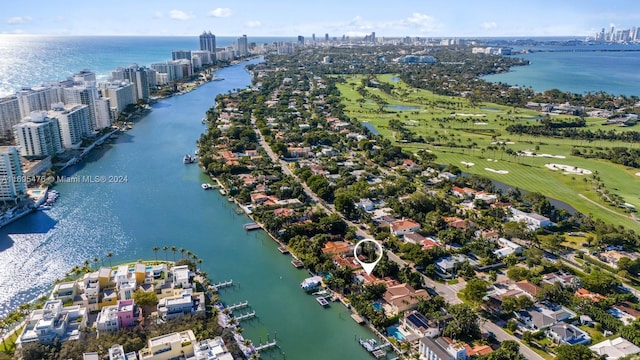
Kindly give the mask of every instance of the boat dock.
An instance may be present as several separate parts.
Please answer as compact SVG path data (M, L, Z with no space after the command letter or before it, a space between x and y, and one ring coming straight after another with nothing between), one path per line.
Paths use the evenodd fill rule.
M304 263L300 260L299 259L295 259L291 261L291 264L296 268L300 268L304 267Z
M243 320L247 320L256 317L256 312L254 311L248 313L239 315L240 316L233 316L233 320L234 319L239 322Z
M352 315L351 313L351 317L356 323L360 324L363 324L365 322L364 320L359 314L353 313Z
M389 342L385 342L384 344L378 345L376 340L374 339L363 340L361 337L358 341L360 344L362 346L376 358L378 359L382 358L386 356L386 352L385 348L391 345Z
M273 348L277 346L277 341L275 340L271 341L273 342L269 342L265 344L259 344L259 345L254 347L255 351L260 351L267 350L271 348Z
M225 281L212 285L211 285L214 289L214 291L217 291L222 288L233 286L233 280L227 280L229 281Z
M289 250L284 246L279 246L278 249L282 254L289 254Z
M329 302L323 297L317 297L316 300L321 306L325 307L329 305Z
M250 222L252 223L248 223L244 224L244 229L247 231L249 231L261 229L261 226L258 224L254 222Z
M246 302L242 302L228 306L224 309L228 309L231 311L238 309L240 309L245 308L249 306L248 301L244 301Z

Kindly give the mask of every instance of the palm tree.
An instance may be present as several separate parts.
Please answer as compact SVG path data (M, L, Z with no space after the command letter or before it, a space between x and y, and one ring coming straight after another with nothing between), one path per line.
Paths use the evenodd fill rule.
M167 252L169 248L169 247L165 245L165 246L162 247L162 249L165 253L165 260L168 261L168 256Z
M158 246L154 246L153 245L152 250L155 254L155 259L157 263L157 252L159 249L159 247Z
M172 246L171 249L171 250L173 253L174 262L176 261L175 258L176 253L177 249L176 246Z
M108 252L106 255L106 256L109 260L110 267L112 267L111 258L113 257L113 253L112 252Z
M94 257L93 260L94 264L96 264L96 270L97 268L97 264L99 260L97 257Z
M184 255L186 251L184 248L180 248L179 251L181 253L181 257L184 258Z

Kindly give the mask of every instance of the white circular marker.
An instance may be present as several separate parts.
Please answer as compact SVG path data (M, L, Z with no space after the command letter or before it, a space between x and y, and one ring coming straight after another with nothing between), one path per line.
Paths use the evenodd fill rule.
M357 262L361 264L362 267L369 276L379 261L382 259L383 251L382 245L378 241L371 239L365 239L360 241L355 245L354 250L354 256ZM367 242L371 242L375 244L379 250L379 255L375 261L370 263L364 262L359 259L357 250L360 245Z

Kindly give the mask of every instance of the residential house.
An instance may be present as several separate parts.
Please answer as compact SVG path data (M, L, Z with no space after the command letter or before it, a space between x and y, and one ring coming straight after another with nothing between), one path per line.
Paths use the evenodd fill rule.
M639 347L627 340L620 337L613 339L608 339L596 344L589 347L589 349L595 353L600 356L606 356L606 360L616 360L630 356L635 354L640 353L640 347Z
M574 294L576 297L584 299L588 299L594 302L598 302L601 300L606 299L606 297L600 294L588 291L588 290L583 288L579 288Z
M134 300L119 300L116 305L103 307L98 315L95 324L98 333L98 337L102 333L114 332L122 329L134 327L143 321L142 310L134 304Z
M115 344L110 347L108 352L109 354L109 360L137 360L137 354L134 352L125 353L124 350L123 346L118 344Z
M66 302L73 301L78 294L78 284L74 281L69 282L63 282L55 284L51 297L52 300L59 299L64 303Z
M420 224L412 220L406 219L400 219L402 220L397 220L390 223L390 230L393 235L397 236L401 236L407 233L412 232L418 231L420 228Z
M441 247L442 245L441 243L430 237L428 237L421 241L422 249L425 250L430 250L436 247Z
M418 311L408 311L410 312L405 312L404 316L400 320L400 325L406 330L420 337L426 336L432 338L436 337L440 335L440 330L436 324L428 319Z
M182 265L180 266L174 266L171 270L172 277L173 281L173 286L179 288L191 288L191 273L189 269L188 265Z
M500 237L497 241L502 247L499 249L493 251L496 256L500 259L512 254L517 255L521 255L523 250L522 246L519 245L509 240Z
M437 177L444 180L448 180L452 181L456 179L457 177L458 176L449 172L440 172Z
M482 356L490 354L494 350L488 345L476 345L472 347L469 345L465 343L464 345L468 358L473 358L476 356Z
M465 347L461 344L457 344L447 341L442 337L435 339L426 336L420 339L418 348L421 359L432 360L465 360L467 356Z
M361 199L355 204L357 208L359 208L365 211L373 211L374 209L374 202L367 198L362 198L364 199Z
M81 339L82 333L79 328L86 326L87 320L87 310L77 305L64 307L62 301L58 299L45 302L43 308L35 310L30 314L25 322L24 329L15 343L22 344L32 342L39 342L45 344L53 343L55 339L62 341Z
M196 342L196 338L192 330L187 330L182 332L176 332L159 336L149 339L147 345L144 349L140 350L138 355L140 360L167 360L176 358L189 357L194 356L194 345Z
M586 332L571 324L562 323L553 326L545 333L556 342L560 344L576 345L579 344L586 345L591 342L591 338Z
M532 298L536 298L535 297L541 290L541 288L532 283L527 280L522 280L524 281L519 281L515 283L515 286L526 294Z
M208 339L198 342L194 343L194 353L193 357L188 358L185 360L232 360L234 359L231 353L227 349L225 345L224 341L221 337L217 337L213 339Z
M581 283L580 279L576 276L563 273L555 272L553 273L545 274L542 279L542 282L549 284L560 283L563 287L571 289L576 289L580 287Z
M466 256L459 254L447 257L438 259L435 263L436 269L440 274L440 276L448 277L452 276L459 265L467 260Z
M343 255L348 256L353 254L354 247L350 243L342 241L328 241L323 245L322 252L325 254L332 254Z
M599 258L617 268L618 261L623 258L627 258L631 260L635 260L640 258L640 254L636 252L631 253L621 250L614 249L608 250L600 253Z
M389 286L383 296L384 301L391 306L394 314L413 309L415 308L421 299L429 299L429 294L424 289L416 290L408 284L404 283L399 285Z
M413 232L408 232L410 233L405 233L403 236L403 241L408 243L419 244L424 240L426 239L425 237L417 233Z
M188 315L204 314L205 310L205 304L204 293L200 292L194 293L192 288L184 289L176 296L160 299L157 305L158 317L164 321Z
M623 322L626 325L633 323L636 319L640 317L640 311L634 309L628 306L624 305L616 305L607 311L607 312Z
M518 210L512 207L509 208L512 215L513 221L521 221L525 223L529 229L534 230L539 229L537 228L543 227L550 226L551 222L549 218L543 216L535 213L529 213Z

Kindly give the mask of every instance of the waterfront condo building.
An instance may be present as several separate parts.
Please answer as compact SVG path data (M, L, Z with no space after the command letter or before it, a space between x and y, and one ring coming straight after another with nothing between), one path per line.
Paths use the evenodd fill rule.
M83 139L92 135L89 109L87 105L68 105L66 106L62 103L56 103L52 105L52 110L48 112L48 117L58 119L63 145L65 149L78 149L81 145Z
M21 118L26 118L32 111L46 111L50 110L53 103L61 102L63 99L60 86L47 86L42 86L30 88L24 88L15 93L18 100L21 114Z
M100 96L95 82L87 82L83 85L78 85L64 89L65 104L70 105L87 105L89 108L89 112L91 120L92 131L97 131L107 127L111 126L110 102L109 99L101 98Z
M22 123L14 126L17 139L21 149L21 155L27 157L40 157L53 156L62 152L64 148L59 123L56 118L48 118L45 112L39 111L33 111L29 117L24 118Z
M238 56L243 57L241 56L245 56L249 54L248 49L248 40L246 35L241 36L243 37L238 38L237 43Z
M135 64L128 67L120 67L111 72L111 80L115 81L122 80L127 80L134 85L136 98L136 101L142 99L147 99L150 97L149 86L149 79L148 68Z
M204 32L199 36L200 44L200 50L208 51L211 55L211 62L214 63L216 62L216 37L210 32Z
M123 112L127 105L134 104L137 102L135 86L127 80L121 80L123 81L103 82L98 84L102 96L110 99L111 111L111 115L113 119L117 119L118 115Z
M198 57L203 65L207 65L212 63L211 57L212 53L206 50L192 50L191 53L191 58Z
M26 186L24 181L16 181L22 177L22 166L20 160L19 151L18 147L8 146L2 146L0 149L0 201L7 202L9 201L14 202L26 193Z
M21 114L18 100L16 96L8 96L0 99L0 138L9 139L13 137L13 126L19 123L22 118Z
M164 321L184 316L185 315L195 315L204 314L205 310L205 306L204 293L200 292L194 294L193 289L183 289L179 295L160 299L157 306L158 316Z

